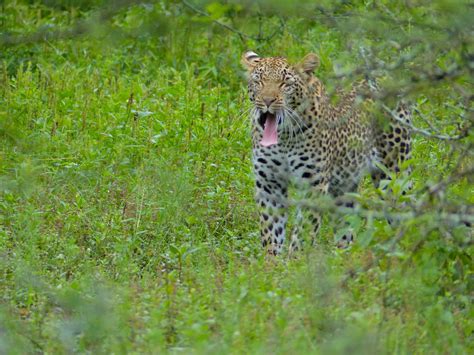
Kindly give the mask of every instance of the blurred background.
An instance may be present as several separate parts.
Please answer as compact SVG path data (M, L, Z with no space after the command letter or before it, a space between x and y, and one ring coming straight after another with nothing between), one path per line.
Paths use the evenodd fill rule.
M473 4L461 0L420 1L126 1L35 1L4 0L0 6L0 353L138 352L365 353L472 353L474 345L472 308L473 286L473 144ZM310 51L318 54L322 64L315 74L323 81L333 101L356 80L369 77L378 79L381 91L373 95L369 113L383 122L400 99L412 105L414 142L411 174L395 175L378 190L367 179L356 196L361 205L352 212L333 208L330 201L314 203L344 217L357 234L357 243L347 252L333 248L339 232L327 217L316 249L309 248L293 259L265 260L259 241L250 159L251 149L245 76L240 65L241 52L250 49L264 56L283 56L295 63Z

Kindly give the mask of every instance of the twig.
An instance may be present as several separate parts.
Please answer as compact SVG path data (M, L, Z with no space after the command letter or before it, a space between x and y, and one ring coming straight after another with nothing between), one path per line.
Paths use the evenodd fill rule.
M404 212L390 212L363 208L359 207L353 208L338 206L335 204L328 204L326 200L324 205L315 203L315 201L313 200L302 199L304 200L293 200L289 202L289 206L296 206L311 209L320 212L333 212L342 215L356 214L362 217L383 218L389 217L393 220L402 221L413 220L417 215L416 211ZM464 222L474 223L474 214L468 213L444 212L440 212L436 211L436 216L438 221L442 221L454 223L466 223Z
M445 135L433 133L428 131L424 129L418 128L398 117L396 113L384 104L382 104L383 109L390 114L393 119L402 125L410 129L412 132L420 134L426 137L448 141L460 140L468 136L469 129L464 130L461 134L454 136Z
M212 22L238 35L242 42L245 42L246 39L256 39L251 36L247 35L247 34L240 31L235 28L224 23L218 20L213 19L208 13L196 7L187 1L183 0L182 2L184 6L204 17L210 18Z
M245 43L245 40L254 40L258 42L266 42L270 40L275 37L279 33L281 33L285 25L284 21L280 16L279 19L280 25L274 32L267 36L262 37L262 30L261 26L260 17L259 18L259 31L257 36L252 36L243 32L239 31L239 30L220 21L212 18L208 13L198 8L192 4L185 0L182 1L184 6L195 12L200 15L205 17L210 18L213 23L226 29L238 35L241 41Z

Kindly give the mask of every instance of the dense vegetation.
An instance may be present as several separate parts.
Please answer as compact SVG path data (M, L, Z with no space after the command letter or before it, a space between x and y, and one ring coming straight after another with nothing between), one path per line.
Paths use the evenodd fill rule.
M473 353L474 345L472 231L468 225L474 222L473 165L473 7L459 1L342 1L302 2L288 6L287 2L125 1L36 1L6 0L0 8L0 353L138 352L331 353ZM385 189L375 189L367 178L356 197L362 204L352 213L328 207L331 214L343 213L357 232L357 243L349 250L334 249L335 233L331 219L327 219L317 247L306 249L296 257L265 258L259 240L251 171L248 108L240 54L250 48L264 55L283 55L295 62L311 50L320 56L322 65L317 74L332 92L365 75L378 76L383 88L372 109L375 115L401 97L413 103L415 138L411 176L394 176ZM401 193L410 180L414 184L406 196ZM332 205L328 200L317 208Z

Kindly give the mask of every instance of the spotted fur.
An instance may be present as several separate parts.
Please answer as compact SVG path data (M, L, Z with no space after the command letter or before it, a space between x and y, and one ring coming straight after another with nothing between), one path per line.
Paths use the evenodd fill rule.
M253 105L251 117L252 124L253 161L256 189L256 199L260 209L261 243L269 253L275 255L281 252L285 237L285 232L288 215L288 188L292 183L309 198L319 194L330 194L333 198L356 190L361 178L370 171L376 184L386 176L377 167L377 161L394 171L399 170L399 163L409 157L411 146L409 131L394 120L386 130L380 130L361 112L356 102L358 87L342 95L337 105L331 104L323 85L313 72L319 65L319 58L314 54L309 54L297 65L290 65L285 58L278 57L262 58L253 52L245 52L242 57L242 62L248 73L248 94ZM296 226L291 235L290 251L300 247L300 235L304 223L309 222L312 241L320 229L321 216L312 209L298 211ZM274 115L278 123L278 144L263 146L261 142L267 113ZM409 121L410 114L406 107L400 106L397 111L398 117ZM347 233L339 243L346 246L352 239L352 233Z

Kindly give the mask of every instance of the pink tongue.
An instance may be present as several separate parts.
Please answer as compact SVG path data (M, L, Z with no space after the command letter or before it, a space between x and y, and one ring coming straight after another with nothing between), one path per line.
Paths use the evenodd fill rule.
M260 142L261 145L266 147L278 143L278 139L277 124L275 116L271 114L267 114L267 117L264 126L264 130L262 139Z

